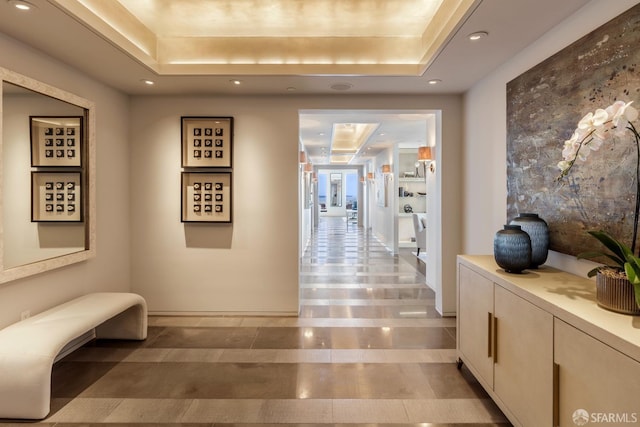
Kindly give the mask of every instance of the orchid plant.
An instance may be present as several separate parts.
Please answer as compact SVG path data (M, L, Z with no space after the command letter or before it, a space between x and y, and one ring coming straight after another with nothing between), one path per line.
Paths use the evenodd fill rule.
M640 135L633 122L637 120L639 115L637 110L631 106L632 102L616 101L605 109L598 109L594 112L590 112L580 120L570 139L565 141L562 153L563 159L557 165L561 172L556 180L561 181L566 177L577 162L586 162L592 152L598 151L603 144L615 137L623 136L628 131L632 132L635 142L637 155L636 164L636 201L634 213L633 235L632 240L631 253L635 254L640 206Z
M579 254L577 258L590 258L605 256L615 263L615 267L608 266L598 267L590 271L588 276L592 278L600 269L609 267L623 272L634 286L636 302L640 308L640 258L635 255L640 207L640 135L633 122L637 120L639 115L637 110L631 106L632 102L616 101L605 109L598 109L594 112L590 112L582 118L570 139L565 141L562 153L563 159L557 164L561 172L557 178L558 182L564 179L577 162L586 162L591 153L597 151L610 139L614 136L620 137L624 135L626 131L630 131L634 137L637 155L636 162L636 200L634 216L632 244L630 248L603 231L591 231L588 233L598 240L611 252L607 253L597 252L590 252Z

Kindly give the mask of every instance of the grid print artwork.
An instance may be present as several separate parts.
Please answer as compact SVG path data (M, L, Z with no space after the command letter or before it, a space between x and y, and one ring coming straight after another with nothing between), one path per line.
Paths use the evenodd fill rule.
M230 168L232 165L232 118L182 117L182 161L183 167L219 167Z
M31 159L32 167L50 166L53 167L78 167L82 166L82 158L81 154L82 140L82 117L35 117L31 116Z
M212 173L202 172L183 172L182 177L182 191L183 195L182 222L231 222L231 172Z
M82 221L81 196L81 174L78 172L32 172L32 221L37 222L57 221L62 222L75 222Z

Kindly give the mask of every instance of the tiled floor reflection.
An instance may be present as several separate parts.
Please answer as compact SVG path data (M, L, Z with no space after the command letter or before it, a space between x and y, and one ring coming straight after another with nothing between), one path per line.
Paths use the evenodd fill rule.
M334 425L353 427L394 425L437 426L510 426L508 422L467 370L455 369L455 319L441 318L434 308L434 293L425 285L424 268L411 253L393 257L375 238L350 224L348 231L343 218L322 219L301 262L300 317L150 317L149 337L145 342L101 341L87 345L53 366L52 413L39 424L54 426L107 425L243 426L247 427L301 425L308 427Z

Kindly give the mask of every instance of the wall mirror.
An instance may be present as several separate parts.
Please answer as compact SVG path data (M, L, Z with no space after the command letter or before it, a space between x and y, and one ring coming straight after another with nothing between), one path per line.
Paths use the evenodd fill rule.
M95 149L94 104L88 100L0 67L1 91L0 158L2 162L0 174L0 284L86 260L95 255ZM66 217L59 220L44 210L48 208L65 210ZM40 191L40 186L62 184L66 190ZM44 220L39 220L37 209L42 209ZM70 187L70 176L74 178L74 187ZM54 134L49 139L48 131Z
M342 173L330 173L330 188L331 200L330 207L342 207Z

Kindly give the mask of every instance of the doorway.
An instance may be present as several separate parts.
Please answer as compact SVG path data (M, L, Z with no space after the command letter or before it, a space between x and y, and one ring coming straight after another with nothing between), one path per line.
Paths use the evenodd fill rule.
M299 110L300 149L313 164L315 192L316 197L307 210L300 204L300 235L310 239L321 215L346 217L347 206L350 201L353 208L352 191L346 187L352 188L354 179L359 196L355 202L360 226L374 238L380 241L392 253L398 253L398 220L402 206L398 195L400 176L405 170L399 171L399 150L404 147L430 146L434 148L436 162L440 156L441 136L441 112L437 110ZM442 288L442 250L441 227L441 167L437 167L425 177L428 234L426 284L438 293ZM336 142L331 139L339 125L354 128L366 123L372 130L356 149L335 150ZM356 167L357 173L348 178L342 171ZM307 244L301 243L301 256ZM381 190L385 194L385 198L379 197ZM448 285L455 287L455 282Z
M324 169L319 166L318 173L318 192L319 217L333 216L338 217L345 217L347 210L357 210L358 200L358 169Z

